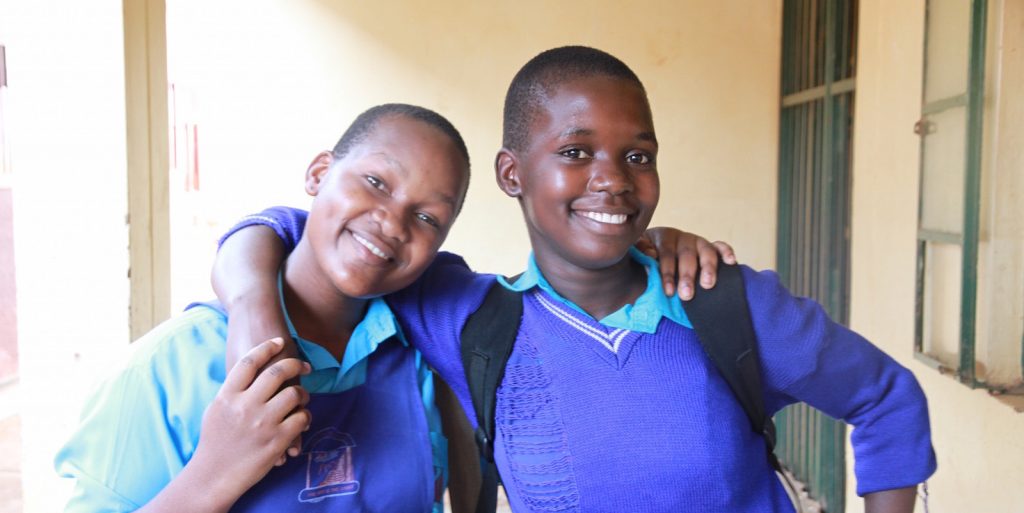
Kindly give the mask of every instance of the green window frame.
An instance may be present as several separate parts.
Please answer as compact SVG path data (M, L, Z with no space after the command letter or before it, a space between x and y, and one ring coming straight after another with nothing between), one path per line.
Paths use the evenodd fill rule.
M979 287L979 269L985 269L989 281L999 272L1014 274L1012 278L1018 280L1022 269L1001 269L983 261L978 248L983 244L992 245L990 232L999 219L982 220L987 211L1000 201L984 183L1007 170L997 170L987 156L997 152L985 131L992 126L985 115L998 114L999 102L993 101L995 86L1011 95L1005 84L986 84L986 77L1003 80L985 65L988 58L996 56L994 65L1005 64L987 40L990 22L1005 23L1006 9L1020 9L1006 0L993 0L997 16L993 17L988 0L927 0L925 32L922 116L913 129L920 137L920 188L918 216L914 354L917 359L973 388L987 389L994 395L1024 395L1024 321L1019 320L1008 331L1018 330L1016 336L992 336L985 323L1014 324L1013 315L986 318L979 325L979 301L989 306L1007 301L1018 306L1024 302L1024 289L1009 297L990 286L985 290ZM989 371L998 365L1004 369L999 377ZM1005 361L1015 351L1020 351L1015 361ZM1024 402L1010 400L1021 410ZM986 349L979 356L979 343ZM1016 120L1019 131L1024 120Z

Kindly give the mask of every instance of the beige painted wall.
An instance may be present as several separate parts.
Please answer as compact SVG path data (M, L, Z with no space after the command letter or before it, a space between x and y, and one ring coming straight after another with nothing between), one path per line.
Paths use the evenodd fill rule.
M513 273L521 270L528 247L517 204L500 193L492 180L493 157L500 144L500 115L505 89L518 67L541 50L564 44L588 44L610 51L631 65L648 87L661 143L662 203L654 222L681 226L734 244L744 260L763 267L774 263L774 227L780 2L723 1L569 2L477 2L458 0L431 2L280 1L258 0L243 2L168 2L171 76L177 88L190 94L191 115L200 126L202 198L175 204L174 221L215 228L193 240L206 244L219 229L239 216L271 204L309 205L301 190L302 173L316 151L331 147L351 118L370 105L390 101L417 103L441 111L460 128L470 149L475 174L465 209L445 248L462 253L477 269ZM175 252L175 303L181 304L207 288L208 245L198 251Z
M912 133L913 124L920 116L924 9L923 2L892 2L884 0L861 0L854 161L851 325L915 372L928 397L939 470L929 482L931 513L993 512L1017 513L1024 510L1024 489L1019 485L1024 472L1024 416L979 391L973 391L913 360L915 243L919 168L918 137ZM852 469L847 489L851 498L848 511L862 511L862 501L853 500ZM990 8L997 8L1004 2L991 0Z

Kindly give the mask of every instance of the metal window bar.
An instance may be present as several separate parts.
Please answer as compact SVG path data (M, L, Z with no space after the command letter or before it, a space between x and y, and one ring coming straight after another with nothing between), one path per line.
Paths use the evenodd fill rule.
M848 315L849 267L849 173L856 62L857 0L785 0L783 16L783 37L782 90L780 122L778 241L778 270L787 284L795 293L816 298L835 319L845 323ZM812 496L820 502L828 513L842 512L845 508L845 426L805 405L794 405L775 416L779 434L777 451L785 466L806 484Z

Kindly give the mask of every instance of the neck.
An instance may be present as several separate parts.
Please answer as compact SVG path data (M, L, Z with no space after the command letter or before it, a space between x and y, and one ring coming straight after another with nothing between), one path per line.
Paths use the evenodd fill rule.
M560 295L572 302L596 319L600 319L618 310L627 304L634 303L646 289L647 277L643 265L626 255L619 261L607 267L591 269L578 266L556 256L541 255L535 252L535 259L540 270L545 278Z
M306 340L316 343L329 351L338 361L342 361L348 341L353 331L364 315L369 300L349 297L339 292L317 262L309 245L304 237L285 263L282 287L285 307L298 336Z

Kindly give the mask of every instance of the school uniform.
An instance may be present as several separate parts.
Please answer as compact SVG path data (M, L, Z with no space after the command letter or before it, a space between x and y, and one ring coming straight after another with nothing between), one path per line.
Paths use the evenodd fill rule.
M793 507L766 459L764 440L751 429L747 417L720 374L702 350L679 299L664 297L656 262L631 249L630 256L648 269L647 290L633 303L598 321L558 294L545 279L531 256L526 272L514 284L499 280L502 286L523 292L523 319L497 395L495 457L513 511L696 511L791 512ZM800 400L856 427L851 434L858 494L911 486L923 481L936 470L925 398L912 373L855 333L830 320L817 302L792 296L773 273L742 268L751 314L759 346L766 409L771 413ZM468 413L473 411L461 359L459 336L468 316L477 309L496 277L470 272L460 257L442 252L427 272L412 286L387 298L409 339L449 384Z
M282 511L317 512L321 511L440 512L443 505L434 503L435 479L446 473L447 449L434 403L432 375L418 352L408 347L387 304L375 298L351 336L342 363L317 344L296 337L302 358L309 362L313 372L300 380L311 394L312 427L303 434L303 454L274 469L235 504L233 511L273 512ZM78 430L56 455L56 469L61 476L75 478L74 493L66 512L133 511L150 501L178 474L193 455L199 440L203 413L224 382L227 317L216 307L198 303L136 341L126 362L101 383L85 407Z

